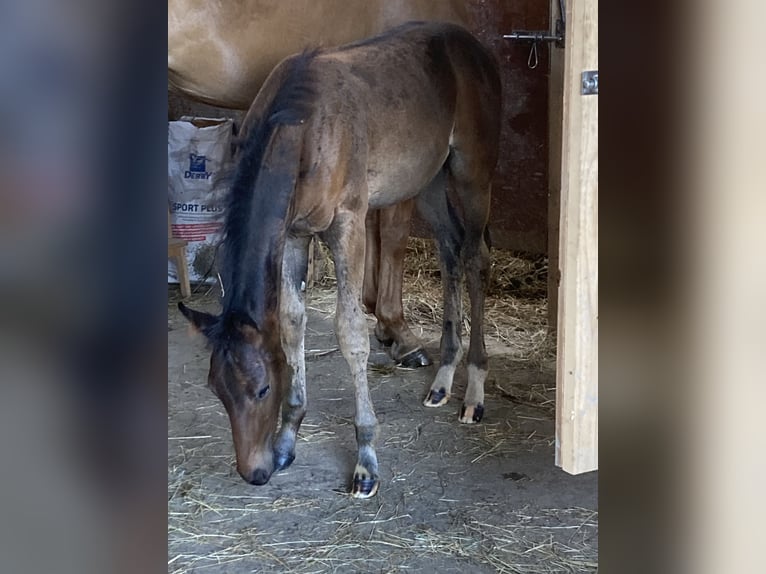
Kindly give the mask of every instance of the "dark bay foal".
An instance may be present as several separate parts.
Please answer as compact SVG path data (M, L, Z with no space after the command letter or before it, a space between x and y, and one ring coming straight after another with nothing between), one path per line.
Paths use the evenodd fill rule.
M445 296L440 368L425 400L426 406L441 407L450 396L456 366L461 358L461 287L465 273L471 304L471 330L468 357L468 385L459 420L469 424L482 418L487 361L483 332L483 310L489 270L489 250L484 238L489 211L491 175L497 159L500 109L500 81L494 60L473 36L459 26L436 23L410 23L373 38L332 50L306 53L286 59L270 74L248 114L253 122L241 155L227 211L224 244L222 314L214 316L179 305L185 316L208 337L212 350L208 382L229 413L240 475L248 482L264 485L274 471L288 466L294 459L297 433L306 410L304 339L306 320L304 296L309 240L315 233L331 248L337 279L336 333L355 385L358 456L351 487L352 497L373 497L379 485L375 440L377 423L367 384L369 337L361 305L365 260L365 219L369 211L411 200L431 227L439 249Z

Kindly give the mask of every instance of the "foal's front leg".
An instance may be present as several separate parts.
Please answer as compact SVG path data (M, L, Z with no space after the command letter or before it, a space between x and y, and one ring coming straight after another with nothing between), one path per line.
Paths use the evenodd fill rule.
M275 465L277 470L287 468L295 459L295 447L298 431L306 411L306 388L304 346L304 339L306 322L305 305L305 289L308 260L309 237L293 238L287 237L283 259L280 307L280 326L282 345L290 369L289 382L282 402L282 424L274 446Z
M363 213L339 212L325 238L334 256L338 293L336 319L336 330L341 350L350 368L355 386L356 404L355 426L358 449L358 457L353 477L351 495L356 498L366 498L374 496L379 486L378 466L374 443L377 436L377 421L369 394L367 375L367 363L370 347L366 319L360 305L364 271L365 230Z

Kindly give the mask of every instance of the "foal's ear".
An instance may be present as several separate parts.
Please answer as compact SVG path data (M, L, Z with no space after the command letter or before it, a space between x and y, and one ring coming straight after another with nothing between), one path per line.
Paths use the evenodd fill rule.
M178 302L178 307L181 312L190 322L195 329L203 334L207 334L208 330L218 321L217 317L208 313L194 310L185 306L182 302Z

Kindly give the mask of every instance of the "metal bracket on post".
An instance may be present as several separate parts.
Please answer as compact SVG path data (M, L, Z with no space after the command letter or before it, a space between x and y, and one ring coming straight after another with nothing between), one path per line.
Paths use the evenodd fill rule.
M598 95L598 70L593 71L586 71L582 72L581 79L582 82L581 87L581 95Z

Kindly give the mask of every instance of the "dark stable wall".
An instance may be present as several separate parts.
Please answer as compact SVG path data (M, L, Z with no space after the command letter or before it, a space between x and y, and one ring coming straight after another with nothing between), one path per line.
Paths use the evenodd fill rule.
M528 69L528 59L531 45L527 42L502 39L502 35L518 29L533 30L548 30L549 4L547 0L467 0L469 20L468 27L496 57L500 68L503 90L503 114L498 120L501 124L500 156L494 179L490 226L493 247L536 254L547 254L548 214L548 86L549 50L546 44L538 45L538 63L536 69ZM233 118L238 125L245 113L205 105L172 93L169 96L169 120L175 120L184 115ZM424 224L416 219L413 224L413 234L421 236L427 235Z
M548 202L548 84L549 52L546 44L538 44L538 63L535 69L529 69L528 62L531 44L527 42L503 39L502 35L515 30L547 30L549 19L549 0L468 0L469 28L494 54L499 64L503 89L503 105L499 161L493 181L492 207L490 217L491 238L494 247L537 254L547 254Z

